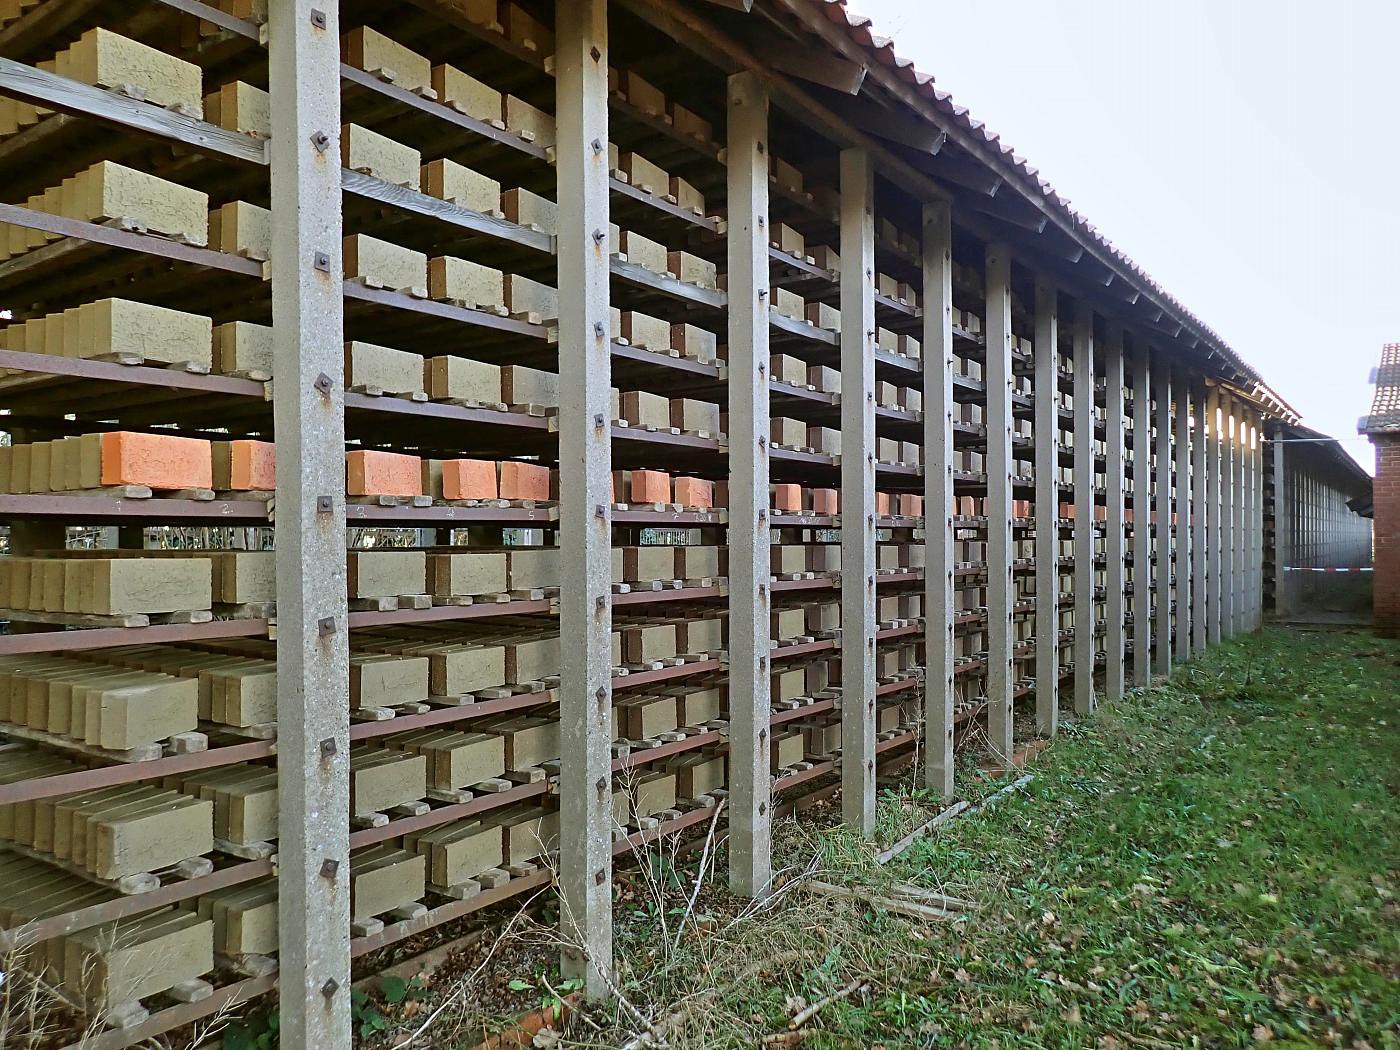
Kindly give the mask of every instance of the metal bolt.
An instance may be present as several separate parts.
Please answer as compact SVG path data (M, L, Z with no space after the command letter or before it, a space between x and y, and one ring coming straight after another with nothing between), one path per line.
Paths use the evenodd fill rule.
M596 45L590 49L590 55L593 61L597 62L601 60L602 54L600 50Z
M330 258L328 253L319 251L314 253L313 260L313 266L316 270L329 273L330 269Z
M607 687L603 686L599 686L595 692L595 696L598 701L601 702L605 700L607 696Z
M601 339L605 337L605 328L601 321L596 321L593 326L594 334L596 338Z
M598 596L595 600L595 606L598 612L604 611L606 607L606 598L603 596Z
M330 999L334 997L340 986L334 978L329 978L323 985L321 989L322 994L326 999Z
M590 145L595 155L601 153L602 149L602 143L600 139L596 138L592 140Z
M765 299L768 295L768 289L764 288L759 288L757 291L757 295L760 300Z
M605 425L605 420L603 414L599 413L594 415L594 425L595 429L602 429Z
M592 238L596 244L601 244L604 240L607 234L601 229L595 229L592 233Z
M766 728L762 728L764 729L760 729L759 738L759 743L761 744L765 743L767 738L768 732Z
M760 802L758 808L758 812L760 816L766 815L767 809L768 807L766 802Z
M318 620L318 632L323 637L333 634L336 630L336 625L334 617L325 617Z
M601 519L605 517L605 509L603 505L600 504L595 506L595 516Z
M600 886L604 885L606 878L606 874L605 870L601 869L596 872L594 877L596 885Z
M316 497L316 509L318 513L331 513L333 506L333 501L331 496L325 495Z
M323 861L320 870L320 874L322 877L332 881L336 878L339 866L339 861L328 858Z
M310 21L313 27L318 29L325 30L328 24L327 16L323 10L317 9L313 9L310 13Z
M328 149L330 142L330 138L324 131L318 130L311 135L311 141L317 152L324 153Z
M320 752L323 759L330 759L337 753L338 747L334 737L323 739L320 743Z
M607 779L600 777L597 781L595 786L599 796L600 800L604 797L607 786Z

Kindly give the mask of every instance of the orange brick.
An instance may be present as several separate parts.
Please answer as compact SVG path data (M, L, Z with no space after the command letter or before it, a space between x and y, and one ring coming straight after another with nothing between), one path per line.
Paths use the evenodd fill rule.
M246 439L226 441L226 456L222 460L214 482L216 488L240 491L259 490L273 490L276 486L276 467L275 447L273 443Z
M774 486L773 497L773 509L783 512L802 513L802 491L801 486L794 484L779 484Z
M978 502L976 497L963 496L958 499L958 515L966 517L974 517L979 514L978 507Z
M834 515L839 513L839 490L832 488L818 488L811 490L812 508L812 513L820 515Z
M923 514L923 498L917 495L904 493L898 495L897 502L898 515L918 518Z
M630 500L634 503L671 503L671 476L667 473L653 470L637 469L630 472Z
M443 498L447 500L486 500L498 498L497 464L493 461L466 459L443 461Z
M877 516L888 516L891 512L891 501L889 493L876 492L876 512Z
M143 485L157 489L212 488L212 460L210 442L202 439L128 432L109 432L102 435L101 450L101 484L106 485Z
M500 498L510 500L548 500L550 491L550 469L539 464L514 461L504 461L500 463L499 480Z
M347 496L414 496L423 494L421 459L416 456L368 450L357 450L347 453Z
M675 479L674 487L675 493L675 501L686 508L710 508L714 506L715 487L713 482L702 479L682 477Z

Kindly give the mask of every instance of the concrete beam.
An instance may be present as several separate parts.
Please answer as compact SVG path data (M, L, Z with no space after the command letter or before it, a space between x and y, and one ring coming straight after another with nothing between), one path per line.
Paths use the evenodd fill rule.
M610 426L610 349L608 113L607 98L608 45L606 0L581 0L557 6L555 65L556 79L560 410L558 415L560 491L560 632L562 664L559 694L561 760L560 783L561 823L559 871L564 974L584 980L586 995L595 999L607 995L612 967L611 609Z

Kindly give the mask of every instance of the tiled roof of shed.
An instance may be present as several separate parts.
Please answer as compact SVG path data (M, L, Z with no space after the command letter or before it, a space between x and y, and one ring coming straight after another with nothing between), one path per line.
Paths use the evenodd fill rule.
M1400 343L1388 343L1383 346L1380 360L1375 379L1376 388L1370 414L1363 419L1360 429L1363 433L1400 432Z
M1268 400L1276 401L1284 414L1294 413L1257 371L1236 354L1218 333L1205 324L1076 210L1030 163L982 122L973 117L967 108L956 103L950 94L935 85L933 75L919 71L912 61L897 54L892 40L876 33L869 18L852 12L844 0L816 0L827 19L843 29L848 37L870 55L876 64L888 70L914 91L933 109L963 129L979 145L983 160L1031 197L1041 198L1070 228L1086 238L1162 306L1176 315L1176 320L1216 350L1229 364L1258 384Z

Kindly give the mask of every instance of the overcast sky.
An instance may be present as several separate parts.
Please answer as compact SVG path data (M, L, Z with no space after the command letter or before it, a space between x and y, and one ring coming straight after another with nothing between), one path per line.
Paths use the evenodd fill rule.
M1110 239L1218 333L1315 427L1338 438L1370 470L1373 454L1355 426L1369 408L1368 376L1385 341L1400 341L1400 77L1397 73L1400 3L1389 0L1006 0L994 4L940 0L850 0L850 8L873 19L875 32L895 38L897 49L1017 150Z

